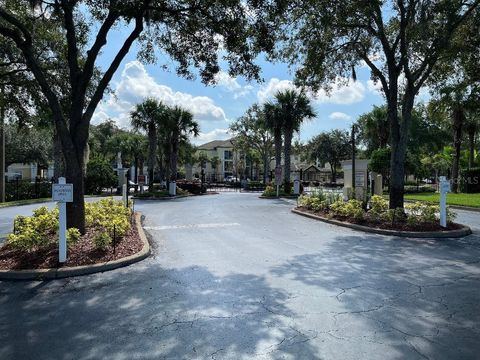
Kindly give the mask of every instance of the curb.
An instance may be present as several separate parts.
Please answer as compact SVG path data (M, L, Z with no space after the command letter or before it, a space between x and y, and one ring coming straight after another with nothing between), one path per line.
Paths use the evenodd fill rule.
M0 280L38 280L57 279L75 276L87 275L112 270L122 267L127 266L140 261L148 257L151 252L149 244L141 223L141 213L136 212L135 217L137 230L143 243L143 248L137 253L124 258L96 264L79 266L67 268L58 268L27 270L0 270Z
M145 198L139 197L131 197L135 200L142 201L142 200L151 201L157 201L155 200L162 201L167 201L172 200L189 197L193 195L178 195L180 196L175 196L157 197L159 198L153 197L149 197Z
M462 228L454 230L442 231L419 232L411 231L401 231L382 229L378 229L356 224L352 224L333 219L329 219L316 215L304 212L295 208L290 211L296 214L327 223L369 233L392 236L415 238L458 238L470 235L472 232L468 226L462 225Z
M275 196L271 197L267 196L259 196L260 199L296 199L300 196L281 196L277 197Z

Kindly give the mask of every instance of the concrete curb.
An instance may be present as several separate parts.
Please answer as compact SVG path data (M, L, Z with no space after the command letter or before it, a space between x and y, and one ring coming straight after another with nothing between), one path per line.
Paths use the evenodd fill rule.
M272 196L274 197L267 196L259 196L260 199L291 199L289 200L294 199L296 199L300 196L278 196L280 197Z
M151 249L141 223L141 213L137 212L135 215L137 230L143 243L143 248L137 253L124 258L96 264L65 268L36 269L32 270L0 270L0 280L40 280L55 279L92 274L111 270L130 265L146 258L150 255Z
M135 200L142 201L142 200L149 201L165 201L172 200L189 197L193 195L178 195L180 196L175 196L157 197L149 197L145 198L139 197L131 197Z
M458 238L470 235L472 232L468 226L462 225L462 228L454 230L442 231L427 232L401 231L382 229L371 228L366 226L348 223L337 220L325 218L320 216L298 210L295 208L290 211L296 214L335 225L344 227L369 233L392 236L415 238Z

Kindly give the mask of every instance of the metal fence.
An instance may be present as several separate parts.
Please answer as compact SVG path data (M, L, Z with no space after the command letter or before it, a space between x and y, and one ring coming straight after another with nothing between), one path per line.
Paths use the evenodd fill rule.
M38 179L33 180L28 180L12 179L7 181L5 185L5 201L12 201L32 199L45 198L51 197L51 192L52 186L50 181L43 179Z

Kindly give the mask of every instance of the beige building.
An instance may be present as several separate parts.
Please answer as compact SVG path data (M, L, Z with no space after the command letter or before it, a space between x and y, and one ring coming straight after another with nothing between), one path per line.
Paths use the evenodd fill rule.
M232 139L226 140L214 140L199 146L196 154L203 153L210 160L216 157L220 160L215 169L211 162L207 161L204 165L204 171L208 181L212 180L223 181L226 177L235 175L234 161L235 157ZM191 175L195 178L200 178L202 169L201 164L197 163L191 166ZM189 176L189 169L187 169L187 179Z
M6 177L10 180L14 179L27 180L34 180L37 174L42 178L47 179L51 179L53 176L53 164L49 165L48 169L38 169L38 165L35 163L29 164L17 163L13 163L7 167Z

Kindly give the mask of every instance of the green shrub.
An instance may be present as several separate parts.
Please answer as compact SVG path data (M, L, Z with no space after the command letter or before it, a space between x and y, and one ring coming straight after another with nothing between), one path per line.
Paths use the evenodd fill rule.
M15 219L15 232L7 236L7 243L13 247L24 249L31 249L48 245L55 241L58 228L58 209L54 209L50 211L47 207L42 207L35 210L33 216L17 216Z
M337 201L330 205L330 209L333 215L337 216L346 217L352 217L357 220L360 220L364 218L365 212L362 206L362 202L354 199L345 202L341 200Z
M34 210L32 216L17 216L15 220L15 232L7 236L7 243L13 247L26 250L31 250L35 248L47 246L58 241L59 212L58 207L50 210L44 206ZM99 232L105 232L112 235L115 228L116 237L121 237L125 235L130 228L131 207L126 208L121 201L116 201L112 198L108 198L92 203L85 203L86 219L86 223L87 227L93 227ZM79 240L81 235L78 229L70 227L67 231L67 241L72 244Z
M98 158L94 158L88 162L85 180L85 190L86 194L100 194L104 188L109 188L117 186L117 177L111 165L108 161Z
M380 215L386 211L387 211L389 206L388 201L381 196L377 195L373 195L370 200L370 207L369 214L376 216Z
M440 206L421 202L415 202L413 203L409 203L404 206L407 211L407 222L411 224L429 224L438 223L440 216ZM447 208L447 222L453 222L457 214Z
M67 242L73 244L77 242L80 239L81 235L80 231L76 228L69 228L68 227L66 236L67 238Z
M46 198L51 197L51 182L42 180L36 183L29 180L16 180L12 181L7 181L5 185L5 199L7 202L11 201L31 199L40 198Z
M112 240L107 231L101 231L95 235L93 239L93 242L96 248L103 250L104 250L111 244Z
M113 234L114 228L117 237L123 237L130 228L130 224L129 220L131 213L131 208L124 206L122 201L117 201L112 198L108 198L92 203L85 203L86 225L89 226L105 230Z

